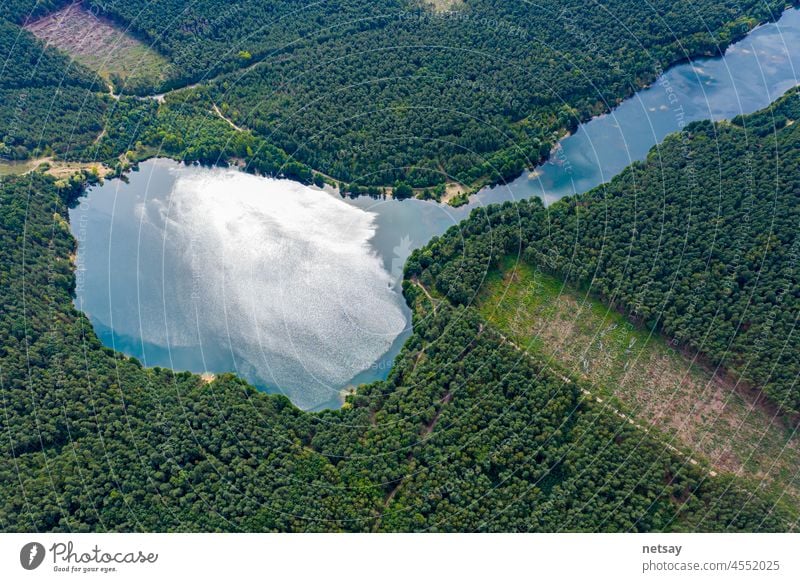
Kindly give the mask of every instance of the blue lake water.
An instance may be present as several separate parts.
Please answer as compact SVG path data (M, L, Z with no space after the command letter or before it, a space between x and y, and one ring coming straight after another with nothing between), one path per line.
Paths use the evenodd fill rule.
M167 160L148 160L126 183L116 180L92 189L71 212L71 225L79 241L77 305L90 317L104 344L141 359L145 364L202 372L236 372L263 390L287 394L299 407L313 410L340 406L342 389L385 377L410 330L409 313L398 288L407 254L465 218L471 210L491 203L539 196L548 203L567 195L583 192L608 181L633 161L644 159L650 149L689 122L702 119L724 119L761 109L798 83L795 64L800 65L800 10L790 9L776 23L759 27L720 58L704 59L676 66L607 115L592 119L560 143L549 162L509 184L480 191L469 204L458 209L418 200L342 199L336 195L287 181L258 178L234 170L189 167Z

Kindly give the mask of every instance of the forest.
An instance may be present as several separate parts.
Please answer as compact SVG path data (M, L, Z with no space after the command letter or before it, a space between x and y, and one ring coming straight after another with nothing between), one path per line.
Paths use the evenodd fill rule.
M796 374L796 348L775 345L791 339L791 319L797 311L798 285L790 250L797 247L797 211L790 203L797 189L799 95L794 90L767 110L726 123L688 125L685 138L673 137L609 185L546 208L537 200L487 207L411 256L403 288L414 313L414 330L386 381L360 387L341 410L312 414L299 411L284 397L265 395L228 374L209 384L193 374L148 368L101 345L88 320L72 306L75 278L70 258L76 247L65 216L84 186L80 180L58 181L39 173L7 180L1 187L2 238L0 290L3 304L0 390L4 401L0 525L4 531L223 531L759 531L791 529L798 509L734 475L711 475L707 467L666 446L658 431L646 432L585 395L580 379L557 375L537 354L517 352L471 305L489 267L510 253L592 287L639 319L711 352L706 336L731 347L723 363L742 376L782 366L763 383L769 397L795 396L786 380ZM682 304L669 288L694 281L695 313L718 316L680 327ZM730 274L719 271L737 251L743 262ZM662 270L621 268L626 263L656 265ZM753 332L731 334L742 317ZM719 237L681 230L719 228ZM739 171L748 155L754 156L750 174ZM688 182L687 158L697 166ZM653 244L653 232L661 232L662 244ZM732 364L754 360L758 367Z
M644 328L657 330L757 388L788 417L800 411L796 319L800 298L798 279L798 92L792 91L767 110L727 122L692 124L605 186L546 208L537 200L484 208L410 256L403 286L415 327L387 380L359 387L340 410L305 414L281 396L267 395L229 374L210 382L190 373L151 368L101 345L88 319L74 305L76 241L69 230L68 211L95 176L58 180L38 171L0 181L0 435L0 531L792 531L799 509L745 477L711 473L703 458L696 464L654 430L646 432L587 394L582 379L558 374L537 354L517 351L473 306L489 271L511 255L594 294ZM202 0L190 15L175 1L85 1L133 31L176 65L175 86L221 75L200 87L170 93L162 100L111 94L95 74L42 45L18 26L65 4L61 1L12 0L0 6L0 47L13 57L0 77L2 158L50 157L103 161L119 171L158 153L197 163L238 163L257 173L317 182L321 171L362 186L396 184L401 192L450 180L472 183L513 175L542 156L556 137L650 81L667 64L694 54L713 54L758 23L777 17L783 2L656 2L645 12L639 3L520 3L467 1L467 9L494 15L488 24L468 13L427 13L406 2L348 0L304 6L297 2L233 3L221 11L218 2ZM214 107L251 131L238 131L214 111ZM441 50L419 49L433 38Z
M103 163L120 173L143 159L157 155L172 157L189 163L226 164L236 160L242 162L248 171L264 175L289 177L309 184L314 177L309 167L290 159L285 152L249 131L239 132L213 113L213 102L205 88L191 89L166 96L162 104L154 99L110 95L104 79L57 51L44 47L26 31L0 18L0 51L8 57L0 77L0 160L21 160L53 157L66 160Z
M672 63L696 55L715 54L757 22L779 15L784 3L698 2L563 2L504 2L475 0L461 10L433 15L411 4L402 12L370 3L379 16L350 20L344 10L342 25L323 19L314 35L285 47L270 47L270 56L250 70L223 75L212 83L216 99L238 123L268 137L294 157L338 179L368 185L391 184L401 178L415 188L455 181L469 187L510 180L548 155L556 140L591 116L604 112L652 80ZM666 23L679 22L677 30Z
M199 83L208 89L209 109L215 103L228 118L285 154L295 174L302 166L359 187L389 186L401 181L417 189L455 181L468 189L512 179L548 155L557 139L591 116L605 111L653 80L671 64L693 56L717 54L756 25L779 17L786 0L667 1L642 3L614 0L605 3L552 0L538 3L467 0L456 10L432 11L414 0L345 0L337 2L302 3L291 0L259 2L202 0L187 11L183 0L84 0L83 7L115 23L171 61L171 78L148 92L153 93ZM42 89L42 98L23 107L37 139L15 134L13 98L5 98L0 109L0 131L22 146L15 156L51 148L57 154L85 158L92 155L86 140L101 133L80 123L85 116L97 123L94 109L110 111L102 127L116 123L117 105L94 94L68 94L51 104L43 100L50 92ZM17 26L67 4L67 0L11 0L1 9L11 36L31 41ZM74 118L75 106L89 108L90 115ZM125 92L148 93L146 87L136 86ZM105 82L96 82L94 92L105 92ZM65 115L47 116L61 107ZM131 135L131 147L143 139ZM146 121L158 125L154 112ZM35 124L46 119L43 133ZM145 144L159 151L160 143ZM163 154L182 155L165 148Z
M89 147L102 130L103 100L94 94L96 79L91 72L71 63L68 57L54 51L46 50L33 37L7 21L0 19L0 52L5 60L0 75L0 158L18 160L55 153L66 154Z
M696 122L653 149L645 162L637 162L608 183L580 196L561 199L542 213L536 200L493 207L485 214L475 214L457 231L452 231L410 259L407 269L412 276L429 276L439 290L456 304L471 305L489 269L509 253L521 253L527 262L591 292L647 328L658 331L754 387L787 415L800 412L800 336L795 328L800 307L800 237L800 208L797 203L800 181L800 99L797 90L792 90L765 110L727 122Z

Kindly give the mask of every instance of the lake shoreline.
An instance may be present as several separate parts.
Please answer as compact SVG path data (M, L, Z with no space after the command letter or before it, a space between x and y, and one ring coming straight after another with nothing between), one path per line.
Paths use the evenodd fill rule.
M675 82L680 81L681 66L677 66L667 71L644 90L617 106L610 112L594 116L590 122L580 125L576 131L560 140L551 153L552 160L538 166L512 183L482 190L473 196L469 204L460 208L452 208L446 204L416 199L398 201L391 198L349 197L330 187L319 188L312 185L307 187L345 201L348 205L376 214L376 228L368 242L383 261L385 269L399 282L402 278L403 265L411 250L423 246L433 237L460 223L471 211L485 205L538 196L537 191L530 187L531 182L544 183L550 175L551 170L565 159L567 163L574 163L568 150L582 139L591 134L591 128L600 127L607 131L606 125L617 123L632 108L643 107L644 92L658 90L660 80L665 78ZM170 160L182 168L197 168L199 164L193 164L151 152L148 158L136 161L120 178L121 182L134 181L140 165L160 160ZM704 96L708 90L696 69L707 61L690 61L684 80L692 89L694 83L700 95ZM394 346L376 361L387 375L394 364L393 350L400 351L402 345ZM619 172L599 160L595 164L604 171L609 167L613 169L607 175L601 174L606 180L587 187L584 191L611 180ZM596 150L614 150L604 143L596 144L589 139L589 154ZM663 138L653 134L644 137L656 141L642 150L648 152L659 145ZM622 157L625 163L619 171L637 159L629 150ZM784 11L781 16L795 20L800 12L796 9ZM331 408L341 407L338 391L331 399ZM651 123L658 113L643 109L645 116ZM707 60L724 66L727 55ZM695 113L704 111L714 97L707 97L708 103L702 102ZM255 175L234 162L233 167L246 174ZM574 185L576 168L566 175ZM691 104L692 94L688 93L681 98ZM752 32L763 31L769 24L754 28ZM739 86L730 81L734 90ZM513 189L518 186L519 193ZM728 79L716 79L720 82Z

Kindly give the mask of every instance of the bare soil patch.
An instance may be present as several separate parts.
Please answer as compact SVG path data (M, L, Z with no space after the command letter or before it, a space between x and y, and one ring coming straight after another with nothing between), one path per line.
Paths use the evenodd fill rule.
M426 8L434 12L439 13L460 8L464 6L463 0L421 0L420 3Z
M96 72L119 90L134 92L158 87L168 78L171 67L168 61L154 50L119 28L109 20L97 16L85 9L79 1L29 24L24 27L47 44L67 53L77 61Z
M520 345L570 374L590 382L597 393L617 399L641 423L658 429L677 445L682 445L706 460L714 469L748 477L759 486L771 489L797 501L800 497L800 441L790 425L752 397L733 379L708 367L705 363L677 350L665 339L640 328L603 304L524 264L510 264L491 277L483 292L479 309L486 318Z

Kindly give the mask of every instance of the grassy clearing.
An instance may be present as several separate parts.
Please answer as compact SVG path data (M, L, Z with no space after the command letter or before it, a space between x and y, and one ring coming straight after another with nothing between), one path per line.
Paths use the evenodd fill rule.
M8 176L12 176L21 175L31 171L37 167L39 162L36 160L29 160L25 161L0 161L0 178Z
M796 505L800 498L800 444L790 428L764 408L754 405L738 393L734 385L696 363L672 347L661 337L635 326L623 316L584 294L565 287L562 282L527 265L507 259L487 280L477 306L482 315L517 343L544 356L553 366L593 383L595 392L617 399L644 424L651 424L708 460L716 470L733 472L753 479L763 487L785 493Z
M26 29L45 42L67 53L77 61L98 73L118 90L122 89L128 92L134 92L158 88L169 77L171 66L167 60L143 43L119 29L109 21L96 17L77 2L27 25Z
M420 0L420 3L427 9L437 13L445 12L451 10L455 10L463 7L464 3L463 0Z
M65 178L84 170L92 171L102 178L106 177L112 173L112 169L102 164L95 163L68 162L55 160L51 157L21 161L10 162L0 161L0 177L23 175L44 166L42 170L46 173L57 178Z

